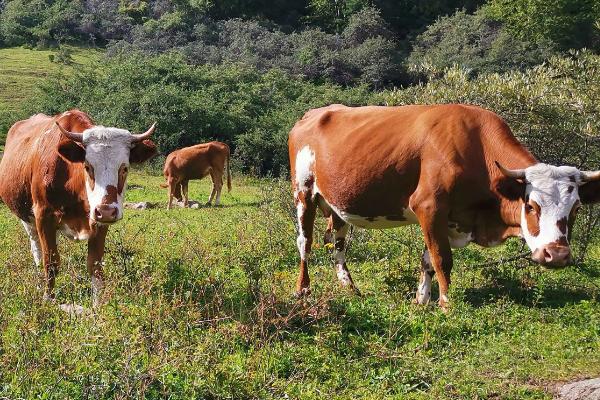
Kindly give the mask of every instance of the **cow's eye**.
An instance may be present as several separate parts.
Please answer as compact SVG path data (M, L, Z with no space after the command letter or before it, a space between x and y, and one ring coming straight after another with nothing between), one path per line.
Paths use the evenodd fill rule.
M532 206L528 203L526 203L525 206L525 210L527 213L531 213L535 211L533 207L534 206Z

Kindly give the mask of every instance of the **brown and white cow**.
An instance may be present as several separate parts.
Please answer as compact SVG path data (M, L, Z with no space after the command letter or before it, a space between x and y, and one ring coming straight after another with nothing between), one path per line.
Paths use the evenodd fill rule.
M426 247L422 259L422 270L416 301L422 305L430 300L431 280L435 271L439 283L441 307L445 308L452 264L452 248L464 247L471 242L484 246L498 245L511 236L522 236L532 250L532 258L540 264L552 267L563 267L571 261L569 242L571 227L580 204L600 201L600 173L580 171L575 167L541 164L516 139L505 122L492 112L470 105L414 105L398 107L351 107L333 105L307 112L291 130L288 141L292 181L299 225L298 247L301 260L296 290L299 295L309 291L308 258L311 248L316 209L320 208L331 220L334 230L336 271L341 284L356 289L345 263L345 238L350 224L365 228L377 229L419 224L423 230Z
M135 135L126 130L95 125L88 115L78 110L73 110L54 116L39 114L15 123L8 132L4 155L0 163L0 197L8 207L21 221L30 239L31 249L36 265L43 263L46 283L44 294L46 300L54 299L53 288L60 260L57 244L57 231L61 231L69 238L88 241L87 267L91 277L94 306L98 305L103 285L102 262L105 240L109 225L121 219L123 215L123 200L129 164L145 161L156 153L156 146L148 139L155 129L155 124L146 133Z
M196 179L201 179L210 174L213 184L213 188L207 203L205 204L210 206L214 197L217 207L220 203L220 199L225 169L227 169L227 181L228 191L231 191L231 174L229 165L230 151L228 144L216 141L204 143L176 150L169 154L165 162L163 173L167 182L166 184L161 184L161 187L169 189L168 197L169 197L167 209L171 209L173 198L184 201L184 206L188 207L188 186L189 180Z

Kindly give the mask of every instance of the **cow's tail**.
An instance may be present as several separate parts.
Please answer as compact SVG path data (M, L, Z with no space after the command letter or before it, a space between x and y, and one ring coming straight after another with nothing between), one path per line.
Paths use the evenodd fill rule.
M227 172L227 182L228 192L230 192L232 188L231 179L230 157L230 152L228 147L227 150L226 166Z

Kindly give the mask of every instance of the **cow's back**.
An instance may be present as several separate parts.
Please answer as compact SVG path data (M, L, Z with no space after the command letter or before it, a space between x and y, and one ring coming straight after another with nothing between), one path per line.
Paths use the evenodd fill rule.
M494 184L490 175L496 160L514 167L521 167L515 164L530 162L533 158L516 140L504 122L495 114L475 106L457 105L416 105L396 107L349 107L334 105L310 111L296 124L290 133L288 142L292 175L297 176L296 170L308 157L297 159L302 151L313 156L317 190L333 205L348 212L368 216L372 210L389 215L402 212L408 205L409 198L421 184L430 185L432 190L446 190L453 193L454 187L482 187L481 197L489 196L490 189ZM427 182L422 182L422 177L427 176Z
M229 148L226 144L219 142L210 142L179 149L169 154L165 163L164 172L165 175L175 175L185 179L199 179L204 177L211 168L220 167L224 165L225 160L229 155Z
M42 114L37 114L26 120L16 122L10 129L7 136L4 155L0 163L0 197L6 204L20 219L27 220L32 216L32 202L31 185L34 172L39 170L40 159L38 149L45 133L52 125L53 118Z

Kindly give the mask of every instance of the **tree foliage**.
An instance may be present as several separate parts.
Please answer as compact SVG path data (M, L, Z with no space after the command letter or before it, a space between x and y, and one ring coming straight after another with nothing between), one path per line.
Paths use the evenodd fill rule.
M600 19L600 3L595 0L490 0L485 9L489 16L506 24L511 33L522 39L544 40L548 39L557 43L564 49L572 48L593 47L599 49L597 40L598 29L595 25Z
M517 40L506 28L502 23L491 20L484 12L479 11L474 14L469 14L462 10L451 16L441 18L416 38L413 44L413 50L408 59L408 63L414 66L418 70L441 71L456 64L475 73L488 72L502 72L515 69L520 70L540 64L555 53L556 44L545 38Z

